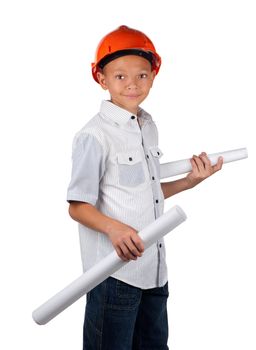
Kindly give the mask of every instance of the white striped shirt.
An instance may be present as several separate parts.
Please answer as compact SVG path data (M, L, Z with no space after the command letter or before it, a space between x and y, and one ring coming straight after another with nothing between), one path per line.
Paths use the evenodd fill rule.
M163 214L164 206L164 198L160 183L160 166L159 159L162 153L158 146L158 133L157 128L152 118L147 112L140 108L137 116L109 101L103 101L99 113L92 118L74 137L72 155L73 162L71 180L68 188L67 201L76 201L87 202L95 206L99 211L108 216L124 223L139 231ZM164 241L163 237L142 253L142 257L138 257L136 261L132 260L111 276L129 284L144 289L162 287L168 280ZM83 270L87 270L115 249L107 235L79 224L80 241Z

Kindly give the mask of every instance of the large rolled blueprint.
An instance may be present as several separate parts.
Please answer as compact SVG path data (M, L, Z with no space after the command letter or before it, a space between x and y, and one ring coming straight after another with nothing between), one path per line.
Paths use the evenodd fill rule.
M183 174L191 171L192 167L189 159L182 159L184 160L180 160L161 164L160 167L160 177L161 179L166 178L177 175ZM223 158L224 163L226 163L243 159L248 157L248 153L246 148L242 148L238 149L211 154L207 155L210 160L212 166L213 165L217 164L218 159L221 155Z
M46 324L48 322L68 307L77 300L126 264L130 262L124 261L118 256L115 250L66 287L43 304L33 312L32 316L35 322L40 325ZM162 237L186 220L186 215L182 209L178 206L175 206L169 210L145 228L138 233L142 240L146 249Z

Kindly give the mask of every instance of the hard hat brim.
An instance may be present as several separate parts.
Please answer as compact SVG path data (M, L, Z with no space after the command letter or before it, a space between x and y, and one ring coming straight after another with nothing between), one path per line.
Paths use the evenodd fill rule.
M101 59L99 63L96 65L101 69L103 69L105 65L114 60L120 57L128 55L134 55L145 58L147 60L151 63L152 67L155 66L155 59L154 54L148 51L143 50L139 49L123 49L125 50L120 50L110 54Z

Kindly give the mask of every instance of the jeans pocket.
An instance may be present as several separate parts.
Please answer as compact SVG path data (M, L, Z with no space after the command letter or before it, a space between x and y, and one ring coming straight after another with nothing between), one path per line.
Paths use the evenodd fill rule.
M109 295L108 300L108 307L118 310L127 310L127 311L136 309L138 306L140 302L142 293L140 288L138 288L116 279L115 287L112 291L111 295Z

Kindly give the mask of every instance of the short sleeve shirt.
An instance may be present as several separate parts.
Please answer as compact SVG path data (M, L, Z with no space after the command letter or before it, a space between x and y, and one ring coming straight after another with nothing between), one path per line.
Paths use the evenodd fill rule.
M160 165L159 160L162 154L158 146L158 133L156 125L151 116L144 110L140 108L137 116L109 101L103 101L99 112L74 136L72 152L72 170L71 179L67 193L67 200L85 202L94 205L99 211L108 216L124 223L139 231L151 223L163 213L164 207L164 197L160 182ZM168 281L164 237L146 250L136 261L132 260L111 276L129 284L144 289L154 288L163 286ZM91 229L79 223L80 246L84 273L107 255L114 251L114 247L106 234Z

